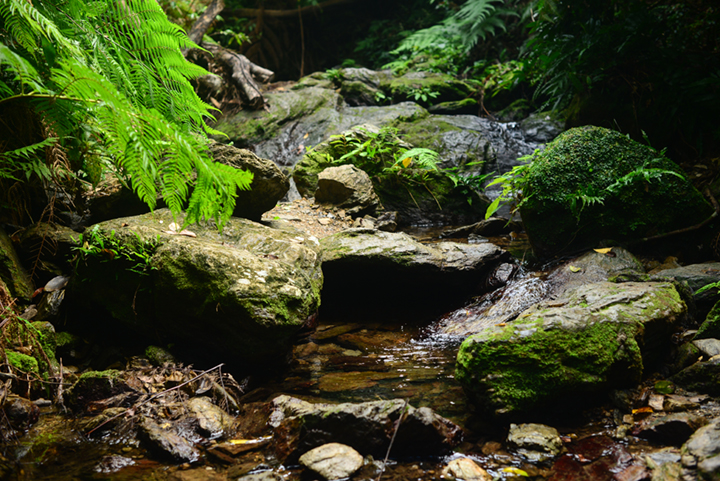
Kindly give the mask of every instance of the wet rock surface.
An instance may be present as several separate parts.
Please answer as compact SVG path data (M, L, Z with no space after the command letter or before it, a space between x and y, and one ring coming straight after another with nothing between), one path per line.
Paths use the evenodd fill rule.
M549 460L557 456L562 452L563 444L558 431L554 428L549 426L538 424L520 424L522 425L511 424L507 440L509 444L517 450L517 452L532 462L540 462Z
M585 285L554 301L545 301L527 310L515 320L504 325L488 327L463 342L458 355L457 377L479 410L497 415L517 414L550 402L560 401L562 397L635 384L640 380L644 366L658 359L663 345L667 345L674 326L683 318L687 309L672 285L665 283L632 283L614 284L605 282Z
M717 479L720 474L720 417L716 419L704 427L695 432L683 447L682 452L682 463L684 467L697 472L700 479L707 480Z
M334 443L329 443L312 449L299 457L299 463L328 480L348 478L360 468L363 464L363 457L351 447L342 444Z
M415 408L400 400L376 401L362 403L320 404L309 403L289 396L281 396L273 400L273 410L268 423L275 428L275 446L280 457L292 460L311 449L330 442L346 444L364 455L383 456L387 450L398 420L402 415L402 420L393 445L393 452L398 456L417 455L448 452L461 441L461 428L436 414L430 408Z

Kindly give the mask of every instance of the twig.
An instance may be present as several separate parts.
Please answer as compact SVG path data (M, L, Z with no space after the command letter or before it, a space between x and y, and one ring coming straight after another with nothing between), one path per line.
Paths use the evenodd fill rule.
M405 416L407 407L409 402L409 398L406 398L403 407L396 423L394 432L391 438L389 446L382 464L381 471L378 476L376 481L380 481L385 469L386 464L389 458L389 455L401 423Z
M193 378L175 386L154 394L144 401L132 406L124 411L108 419L85 434L89 436L95 431L106 424L124 415L129 411L134 410L159 396L180 388L213 371L222 367L224 363L202 372Z
M720 206L707 187L704 192L711 202L715 210L711 216L702 222L700 223L686 228L680 229L670 232L641 239L640 242L644 242L656 240L674 235L688 232L699 229L707 224L720 215Z

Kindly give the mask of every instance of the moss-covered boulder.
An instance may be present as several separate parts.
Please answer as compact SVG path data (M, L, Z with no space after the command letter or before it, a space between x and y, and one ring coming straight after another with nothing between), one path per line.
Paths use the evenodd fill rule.
M484 216L489 200L472 189L459 185L445 172L438 169L406 168L389 170L396 162L396 154L413 147L399 138L389 129L382 129L370 124L362 124L322 142L303 156L291 173L301 195L313 196L317 188L318 174L328 167L352 163L367 172L373 182L374 188L385 210L399 212L399 223L403 225L436 223L441 224L465 224L475 222Z
M527 233L537 255L546 256L585 247L595 247L600 240L611 239L618 241L638 239L665 233L700 223L713 213L712 207L684 176L677 165L651 148L640 144L617 132L598 127L586 126L566 131L549 144L545 150L534 155L525 175L522 189L524 198L520 211Z
M476 90L468 83L457 79L447 74L426 72L410 72L398 77L390 77L381 82L380 87L393 101L412 100L424 105L430 105L445 102L462 100L474 94Z
M323 280L316 240L297 231L272 228L243 219L231 218L220 234L214 226L191 226L188 233L172 228L173 218L168 210L162 209L150 214L104 222L88 230L83 240L93 246L103 241L103 250L93 250L79 263L76 277L66 298L77 311L69 319L91 319L93 325L102 317L109 317L142 334L150 335L164 344L175 343L191 350L226 360L281 359L294 333L318 308Z
M567 406L581 397L616 388L630 387L639 382L646 366L658 360L669 341L671 332L686 312L686 306L671 283L615 283L601 282L580 287L555 300L542 302L525 311L514 321L488 327L465 340L461 346L457 360L456 377L478 410L490 415L518 417L524 413L552 405Z
M699 328L694 338L695 339L704 339L713 338L720 339L720 301L715 304Z
M75 408L85 408L90 402L102 400L124 393L135 391L128 384L126 379L128 375L122 371L111 369L103 371L88 371L79 376L78 380L66 392L65 399L70 407Z
M541 278L534 275L520 276L500 291L489 293L491 301L485 296L474 299L473 303L466 305L445 317L438 331L446 335L466 337L482 331L485 327L511 321L528 308L544 300L557 298L570 291L583 285L605 281L615 276L632 274L635 278L645 273L642 264L628 251L620 247L616 247L606 254L591 251L558 265Z

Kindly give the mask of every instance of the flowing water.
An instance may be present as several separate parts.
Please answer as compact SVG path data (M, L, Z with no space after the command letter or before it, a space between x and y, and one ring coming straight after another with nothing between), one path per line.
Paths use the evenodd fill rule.
M519 470L531 479L546 479L550 472L548 465L527 462L503 446L506 428L480 428L454 375L455 359L462 336L453 335L448 326L460 316L476 319L492 319L493 304L503 296L518 301L517 309L543 295L545 279L542 273L521 271L504 287L477 299L428 325L418 325L407 319L367 319L349 323L340 318L321 318L318 327L297 341L287 368L271 377L253 380L242 401L249 403L269 401L279 394L287 394L313 402L358 402L391 399L406 399L414 407L428 407L467 429L468 440L457 449L477 462L498 479L529 479L518 474ZM228 467L210 456L191 466L179 466L156 461L154 455L146 452L134 438L124 436L122 428L93 440L82 436L76 426L50 405L43 408L40 422L21 438L9 441L8 463L15 466L12 477L4 477L0 462L0 479L47 480L107 479L118 480L148 479L177 481L237 479L239 475L273 469L288 481L307 479L299 466L279 467L272 462L272 455L262 452L249 452L238 464ZM575 439L595 435L587 445L572 455L574 460L588 458L594 450L602 454L606 474L616 469L620 459L633 460L632 454L651 450L645 443L618 443L611 438L616 426L612 412L599 408L588 418L568 420L566 426L555 425L562 433ZM383 476L384 480L421 480L440 479L443 465L457 454L450 457L391 462ZM499 238L492 240L522 257L529 247L524 239ZM426 230L412 233L428 242L437 241L437 232ZM378 473L373 473L362 479L375 479ZM558 479L581 479L569 475ZM611 479L603 475L597 479Z

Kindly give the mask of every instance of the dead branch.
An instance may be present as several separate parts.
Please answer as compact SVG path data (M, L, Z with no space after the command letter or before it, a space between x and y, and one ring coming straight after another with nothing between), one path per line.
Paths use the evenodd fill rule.
M233 84L238 90L250 106L255 109L262 108L265 101L260 89L259 83L264 83L269 81L274 76L274 72L259 66L253 63L249 60L245 56L218 46L204 43L202 47L211 52L216 60L224 64L231 73L230 77Z
M298 10L293 9L289 10L273 10L261 9L239 8L229 12L231 16L238 17L256 17L262 10L262 14L268 17L280 18L284 17L289 18L294 17L298 15ZM358 0L328 0L328 1L315 5L311 5L303 7L299 10L300 15L306 15L312 13L320 12L326 9L337 7L346 4L353 3Z
M194 23L188 33L190 40L197 44L201 43L203 37L205 33L209 28L216 17L225 7L224 0L213 0L213 1Z
M667 233L641 239L640 242L644 242L656 240L679 234L693 231L699 229L707 224L720 215L720 206L717 201L711 193L708 187L704 191L705 196L710 200L715 210L709 217L700 223L692 226L680 229Z

